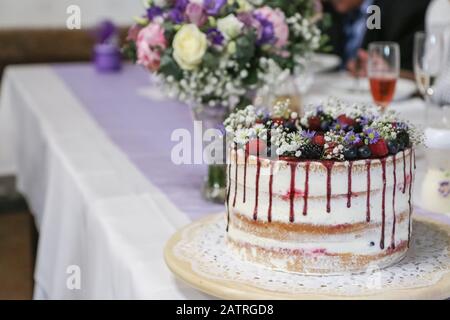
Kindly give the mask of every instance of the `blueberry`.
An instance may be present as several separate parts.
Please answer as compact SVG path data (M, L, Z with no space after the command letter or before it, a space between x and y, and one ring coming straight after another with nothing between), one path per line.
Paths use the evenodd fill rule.
M365 145L358 148L358 153L359 157L363 158L366 159L364 158L369 158L371 156L371 152L368 146Z
M322 121L320 125L321 130L325 132L326 131L328 131L331 123L330 122L325 120L326 121Z
M290 132L298 131L297 130L297 129L296 125L294 121L289 121L285 123L284 127Z
M345 150L343 154L346 160L353 160L357 158L358 154L358 152L356 148L352 147Z
M388 146L389 153L393 155L398 153L399 149L399 145L396 141L392 140L389 140L387 143L387 148Z

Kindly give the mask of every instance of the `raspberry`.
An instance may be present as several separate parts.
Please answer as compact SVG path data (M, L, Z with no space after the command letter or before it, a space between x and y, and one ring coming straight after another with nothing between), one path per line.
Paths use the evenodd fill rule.
M314 117L310 117L308 120L308 126L310 130L319 131L321 127L321 121L319 117L315 116Z
M315 145L316 144L320 146L323 146L325 144L325 140L323 135L317 135L313 137L312 141Z
M246 148L247 153L253 155L264 155L266 151L267 146L265 141L260 139L254 139L252 140L251 140L247 143Z

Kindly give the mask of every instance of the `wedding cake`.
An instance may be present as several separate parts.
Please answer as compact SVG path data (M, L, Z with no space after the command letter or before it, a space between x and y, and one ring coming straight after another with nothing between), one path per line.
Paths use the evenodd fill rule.
M383 268L402 259L409 248L411 236L411 199L415 168L414 145L420 142L420 137L410 125L399 120L393 112L381 113L377 107L362 105L348 105L336 100L331 100L325 104L312 108L302 117L288 110L285 105L277 105L271 113L258 111L252 106L234 113L224 123L228 134L233 140L228 157L227 168L228 177L227 190L227 243L241 259L278 270L311 274L328 274L364 271L370 267Z

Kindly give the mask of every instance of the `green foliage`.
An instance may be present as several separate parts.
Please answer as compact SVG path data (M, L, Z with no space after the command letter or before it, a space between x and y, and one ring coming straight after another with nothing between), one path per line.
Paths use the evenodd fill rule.
M159 72L165 75L166 76L171 76L175 78L176 80L180 80L182 77L182 72L175 60L173 58L172 53L172 49L167 49L169 50L165 51L161 58L161 61L160 68Z

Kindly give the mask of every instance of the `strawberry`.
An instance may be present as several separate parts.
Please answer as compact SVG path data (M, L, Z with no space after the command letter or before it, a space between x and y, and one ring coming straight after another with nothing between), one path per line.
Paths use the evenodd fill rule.
M310 130L319 131L320 131L321 121L319 117L317 116L313 116L308 119L308 126Z
M350 118L343 114L337 117L337 121L342 125L353 126L357 123L356 122L354 119Z
M378 157L382 157L386 156L389 152L386 142L384 139L379 139L376 143L369 145L369 148L373 156Z
M253 139L248 142L246 146L246 150L247 154L256 155L264 155L266 151L267 146L265 141L260 139Z
M312 141L313 143L318 145L321 146L325 145L325 140L323 135L317 135L313 137Z

